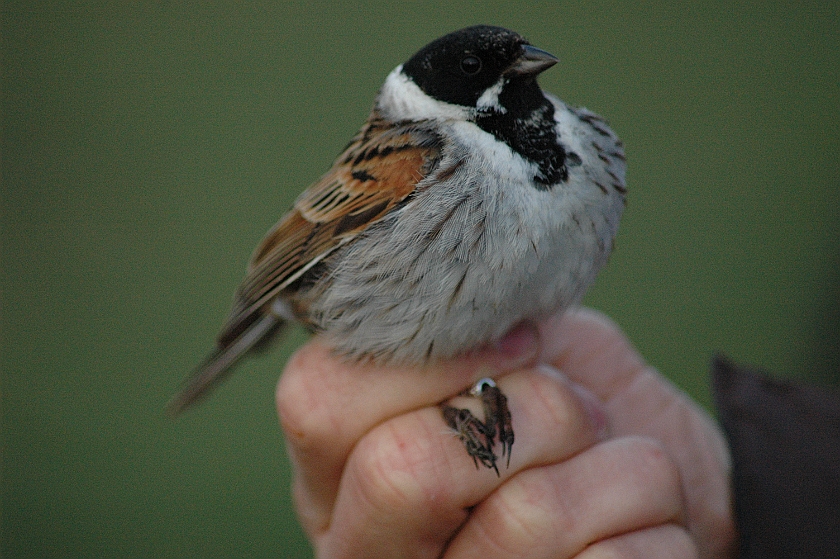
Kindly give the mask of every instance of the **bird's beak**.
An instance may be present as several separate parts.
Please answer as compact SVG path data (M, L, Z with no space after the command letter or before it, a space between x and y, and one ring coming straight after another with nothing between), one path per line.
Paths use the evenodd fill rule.
M541 49L528 45L523 45L523 54L512 64L507 73L518 75L536 75L551 67L559 61L557 57Z

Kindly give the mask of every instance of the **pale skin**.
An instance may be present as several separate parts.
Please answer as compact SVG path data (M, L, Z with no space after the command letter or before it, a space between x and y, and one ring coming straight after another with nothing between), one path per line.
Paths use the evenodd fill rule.
M277 387L278 410L295 473L293 491L297 512L319 558L391 557L496 558L714 558L733 557L736 544L730 489L730 460L722 434L710 417L643 360L618 327L603 315L584 308L535 325L521 325L497 345L451 361L424 368L387 367L347 363L334 356L322 338L315 337L292 357ZM447 430L437 404L492 372L508 399L516 435L509 469L500 462L500 478L492 470L476 469L460 441Z

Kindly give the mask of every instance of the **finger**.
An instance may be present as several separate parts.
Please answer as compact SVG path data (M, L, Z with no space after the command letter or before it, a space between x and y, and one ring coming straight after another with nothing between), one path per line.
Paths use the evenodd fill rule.
M620 535L597 542L588 547L574 559L693 559L699 557L699 552L694 542L684 527L673 524L665 524Z
M580 308L553 317L539 325L541 344L540 361L553 364L562 370L573 380L582 384L591 390L604 401L608 401L616 394L621 392L646 367L646 363L621 330L606 316L590 309Z
M724 439L719 429L704 411L645 362L621 330L606 316L588 309L580 309L555 318L540 325L542 352L540 359L554 364L574 381L588 388L604 401L612 433L617 436L634 434L652 437L660 441L681 469L689 520L689 528L704 548L711 550L711 556L724 555L729 552L736 539L729 482L731 466Z
M460 358L424 367L383 367L365 363L349 363L335 356L323 340L317 337L300 349L289 361L277 387L276 398L279 416L286 436L287 448L296 473L294 493L305 526L317 527L317 522L307 521L306 517L323 518L324 511L331 509L345 461L354 444L370 429L385 420L408 411L436 404L459 392L484 377L515 369L534 361L538 352L537 330L533 325L523 324L513 330L499 343Z
M339 551L346 556L390 557L404 555L407 549L417 556L438 556L446 543L467 518L469 508L482 501L510 476L522 470L563 460L594 444L598 438L599 425L593 420L586 403L556 371L522 370L507 375L498 382L506 395L516 423L517 442L509 469L500 468L501 478L489 469L477 469L459 440L446 430L438 408L426 408L399 416L375 428L362 439L350 455L328 530L315 538L320 556L331 556Z
M573 557L591 544L616 535L665 523L679 522L682 515L682 496L678 470L660 446L650 439L629 437L610 440L597 445L564 462L524 471L507 482L474 509L471 516L449 546L444 556L448 559L482 558L490 557L533 558Z

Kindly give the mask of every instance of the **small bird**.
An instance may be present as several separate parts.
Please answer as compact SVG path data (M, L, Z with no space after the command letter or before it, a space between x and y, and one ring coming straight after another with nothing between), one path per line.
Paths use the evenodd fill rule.
M579 303L610 254L626 200L624 146L601 117L585 109L571 107L540 89L536 77L559 59L535 47L516 32L482 24L455 31L429 43L387 76L366 122L323 177L308 188L257 246L213 352L196 370L169 406L176 414L205 394L250 350L263 346L290 320L323 334L339 354L351 360L367 359L380 364L426 365L498 340L519 323L547 317ZM497 437L509 459L514 436L505 398L490 379L483 379L470 392L484 401L485 421L480 421L467 411L444 408L444 416L475 461L497 470L493 445Z

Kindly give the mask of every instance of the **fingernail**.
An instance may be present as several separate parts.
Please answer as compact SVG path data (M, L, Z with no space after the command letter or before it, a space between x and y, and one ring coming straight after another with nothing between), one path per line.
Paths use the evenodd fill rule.
M583 406L592 427L599 441L607 438L609 433L608 422L606 413L603 403L596 395L586 388L572 381L558 369L546 364L541 364L538 368L543 374L556 379L564 383L571 388L578 397Z
M593 392L578 384L570 381L570 386L574 392L578 395L584 405L587 414L598 439L603 440L607 438L608 434L608 424L606 412L603 404Z
M518 363L520 362L524 363L536 356L538 349L538 337L536 328L532 323L524 322L518 325L500 340L494 344L495 349L507 360Z

